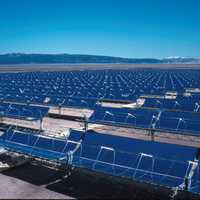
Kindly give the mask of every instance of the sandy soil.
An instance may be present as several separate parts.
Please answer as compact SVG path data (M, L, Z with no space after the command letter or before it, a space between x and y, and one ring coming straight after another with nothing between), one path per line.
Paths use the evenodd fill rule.
M14 72L33 71L59 71L78 70L83 70L88 69L92 70L99 69L128 69L141 68L145 68L174 69L176 68L181 69L198 69L200 68L200 64L119 64L94 64L90 64L84 63L86 64L28 64L8 65L0 65L0 72Z

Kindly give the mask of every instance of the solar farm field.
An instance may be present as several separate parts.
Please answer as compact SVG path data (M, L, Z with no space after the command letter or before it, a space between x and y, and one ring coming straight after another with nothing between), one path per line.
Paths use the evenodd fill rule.
M78 71L56 72L41 72L19 73L2 73L0 77L2 101L4 98L10 100L23 101L27 102L28 101L39 103L43 103L44 97L51 97L49 104L60 104L68 106L93 106L91 105L81 105L81 100L86 99L88 103L93 100L104 99L127 100L134 101L141 95L163 95L168 91L175 91L180 95L177 97L181 98L186 88L198 88L200 81L200 74L199 70L166 70L137 69L133 70L92 70ZM199 92L196 94L191 97L192 100L198 99ZM73 99L74 103L70 103ZM78 98L77 102L74 101Z
M192 194L200 194L200 69L174 69L144 68L116 69L88 69L61 71L34 71L13 73L9 72L0 72L0 109L1 127L0 146L12 152L16 152L47 163L54 163L56 166L71 170L71 167L88 170L93 172L142 183L169 188L174 196L180 191L186 191ZM62 127L67 124L64 136L58 136L55 129L51 130L51 136L46 130L44 122L49 120L51 125L62 120ZM160 135L173 137L177 139L170 142L161 142L154 139ZM127 136L123 130L131 130L138 132L137 137ZM39 123L38 128L24 127L23 122L30 123ZM97 127L111 127L112 131L102 132ZM23 125L13 125L8 119L15 120ZM83 127L74 127L73 123L81 123ZM140 136L149 137L150 139L141 139ZM57 109L56 114L51 110Z

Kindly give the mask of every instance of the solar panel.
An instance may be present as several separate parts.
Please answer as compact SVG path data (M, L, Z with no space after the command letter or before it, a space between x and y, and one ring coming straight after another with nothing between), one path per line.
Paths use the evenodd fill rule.
M77 167L86 168L90 170L119 177L124 177L139 181L149 182L153 184L157 184L169 187L177 187L184 183L184 179L190 165L188 161L192 161L196 158L197 148L176 145L145 141L110 135L100 134L92 131L88 131L83 140L83 132L72 130L66 140L62 139L49 137L41 135L10 130L9 130L0 137L0 145L10 150L19 152L24 154L49 160L63 164L68 163ZM199 177L197 177L194 182L192 186L196 188L196 179L199 181Z
M162 99L150 98L146 98L144 103L143 107L154 108L168 109L175 110L179 110L195 112L199 112L199 102L197 100L188 98L169 99Z
M180 186L184 181L184 179L188 166L188 160L193 160L196 155L197 149L192 147L179 146L171 144L167 144L154 142L145 141L110 135L101 134L89 131L86 135L83 143L79 152L77 151L75 155L75 161L73 164L76 166L82 167L116 176L120 176L135 180L149 182L170 187ZM76 130L75 133L79 133Z
M21 119L30 120L39 120L41 119L48 113L49 109L48 107L34 106L18 104L6 103L0 103L0 116L3 117L17 118Z
M135 128L139 128L150 129L156 131L162 131L181 134L200 136L200 117L199 113L187 112L175 111L177 112L160 109L149 109L143 108L133 109L119 108L101 107L97 107L94 112L89 119L89 123L93 123L113 125L131 127Z
M89 122L92 123L96 123L109 124L133 127L147 128L151 128L152 118L155 114L156 116L158 112L157 110L139 109L133 109L119 108L101 107L97 107L94 112L89 119Z

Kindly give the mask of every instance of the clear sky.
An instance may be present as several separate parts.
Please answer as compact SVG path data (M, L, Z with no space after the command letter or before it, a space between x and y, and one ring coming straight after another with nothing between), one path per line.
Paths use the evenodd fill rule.
M156 58L172 56L200 57L200 0L0 0L0 53L22 52L23 53L66 53L107 55L126 57L152 57Z

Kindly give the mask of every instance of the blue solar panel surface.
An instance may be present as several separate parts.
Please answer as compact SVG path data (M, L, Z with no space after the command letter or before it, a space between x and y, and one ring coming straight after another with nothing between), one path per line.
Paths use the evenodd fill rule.
M47 115L49 108L47 107L35 106L25 105L9 103L2 103L1 101L0 106L0 116L3 117L18 118L28 120L37 120L41 119L46 115Z
M0 115L8 117L35 120L41 119L47 114L48 108L40 106L20 105L15 103L19 103L47 105L88 108L95 110L89 120L90 123L96 123L141 128L174 133L200 136L200 89L200 70L190 70L184 69L178 70L144 69L130 69L128 70L92 70L57 72L44 72L0 73ZM196 148L152 142L148 142L120 137L99 134L89 131L86 135L83 142L79 144L82 138L81 133L73 130L66 140L39 135L10 130L0 137L0 144L9 149L41 158L65 163L70 157L73 165L108 174L172 187L182 184L188 168L188 160L194 160L196 153ZM155 97L147 98L141 108L132 109L128 108L113 108L98 106L97 102L101 100L117 100L131 102L135 102L141 95L145 96L150 95L162 96L162 98ZM199 192L200 188L199 175L200 171L199 167L192 178L192 192ZM177 97L173 99L164 99L165 94L169 91L177 92ZM188 95L184 94L187 88L197 88ZM69 152L74 150L80 146L71 158Z
M144 103L143 107L152 108L170 109L175 110L181 110L194 112L198 112L200 111L199 106L200 101L195 100L197 99L186 98L168 99L162 99L150 98L146 98Z
M93 107L95 104L95 100L102 99L111 99L130 100L135 101L138 96L146 94L157 95L163 95L167 91L176 91L181 94L185 91L185 88L198 88L200 84L200 70L170 70L148 69L131 69L129 70L91 70L79 71L57 72L49 72L5 73L0 74L0 83L2 87L0 89L0 99L5 100L11 100L21 102L25 102L44 103L46 97L50 97L49 104L61 104L69 106L88 107ZM200 100L199 94L195 94L191 99Z
M179 146L171 144L168 144L131 139L123 137L113 136L96 133L92 131L88 131L85 136L83 141L78 149L74 153L71 164L82 168L86 168L95 171L115 176L125 177L131 179L148 182L155 184L163 185L169 187L175 187L182 184L188 167L188 161L194 159L198 149L191 147ZM83 133L78 131L72 130L69 136L66 140L28 133L26 133L9 130L0 137L0 144L6 148L15 151L57 162L65 163L67 158L62 160L59 159L68 155L69 151L73 151L81 141ZM196 183L199 179L198 175L195 179Z
M42 135L35 134L16 131L12 131L11 129L4 134L0 137L0 142L2 146L11 150L30 155L43 158L44 159L53 160L57 160L62 157L66 156L66 152L70 151L72 149L76 146L76 143L69 141L77 141L79 135L77 134L76 136L72 135L69 136L68 140L64 140L56 138L53 138Z
M94 109L95 113L89 121L131 126L135 125L140 128L156 128L163 131L167 129L167 131L199 135L200 130L199 123L200 119L199 115L192 115L189 113L199 113L200 109L200 79L200 70L189 70L185 69L177 70L153 69L129 69L127 70L89 70L77 71L55 72L32 72L10 73L0 73L0 100L5 101L40 104L70 107L77 107ZM146 98L143 107L145 109L138 111L127 110L125 115L123 109L118 110L118 114L110 115L109 109L105 116L105 112L100 112L97 102L100 100L123 100L131 102L135 102L137 98L143 95L159 95L164 96L167 91L174 91L178 94L176 99L168 99ZM160 120L156 120L151 118L159 114L159 110L167 110L171 112L162 112ZM188 88L198 88L186 96L183 95ZM9 111L14 115L18 115L14 109ZM28 115L23 111L21 114ZM188 114L181 114L182 111ZM155 111L150 110L155 108Z
M173 133L186 134L200 136L200 117L199 113L187 112L175 111L177 112L160 109L152 109L140 108L136 109L126 108L117 108L103 107L99 106L90 117L89 120L90 123L96 123L112 125L127 126L127 127L142 128L160 131L170 131Z

